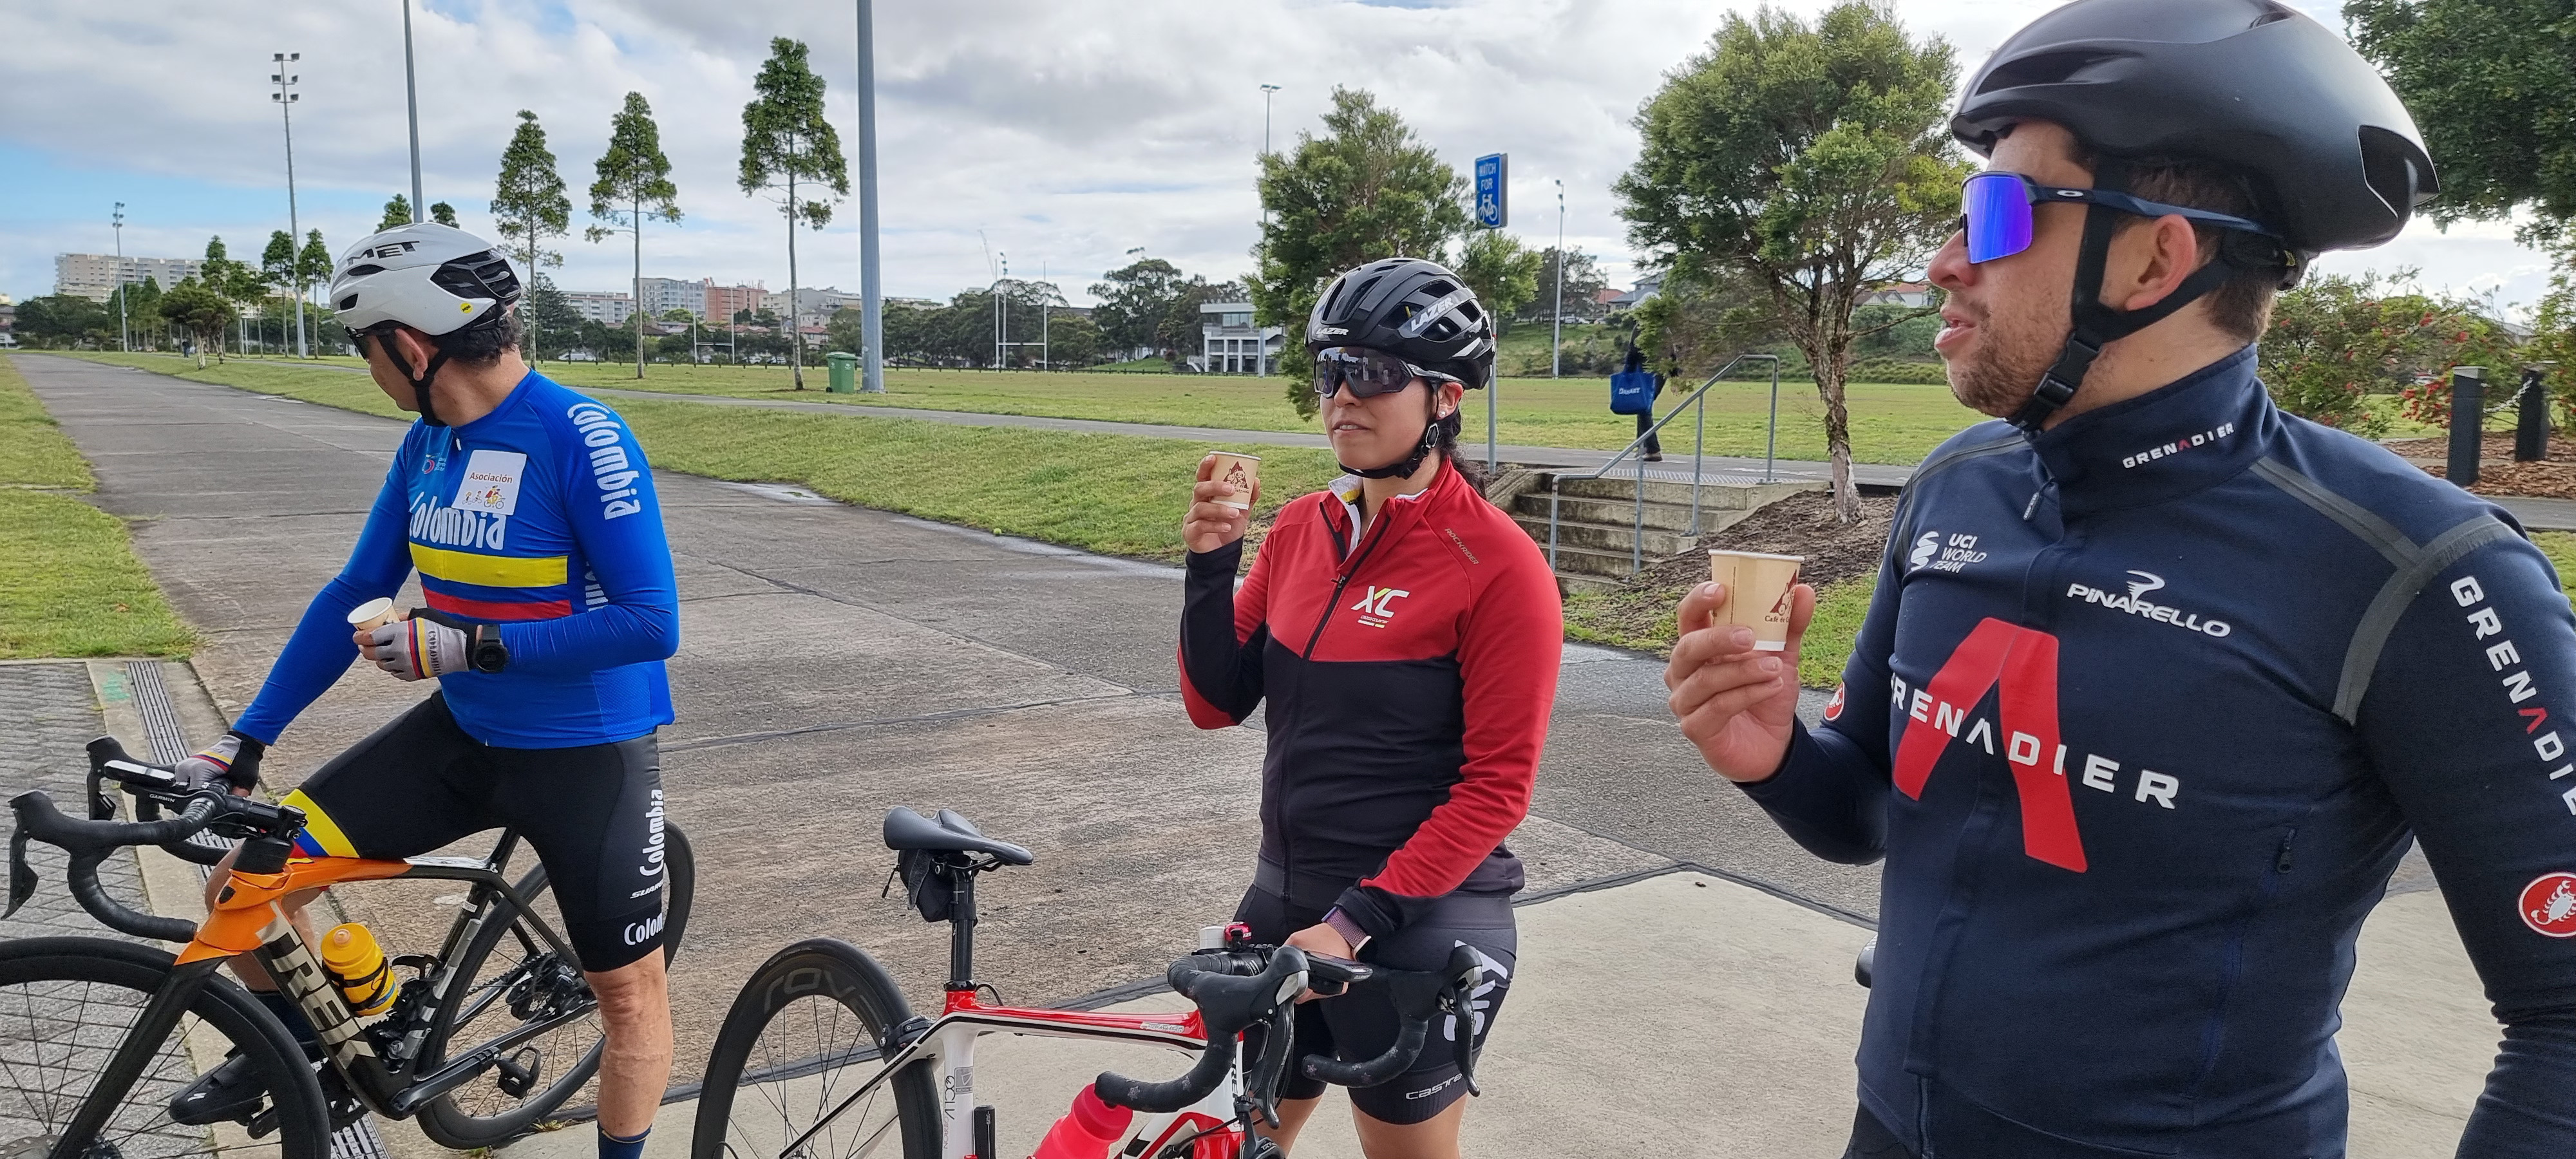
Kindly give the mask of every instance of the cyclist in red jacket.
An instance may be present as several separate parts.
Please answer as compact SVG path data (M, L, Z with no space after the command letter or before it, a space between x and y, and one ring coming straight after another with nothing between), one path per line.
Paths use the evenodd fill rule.
M1193 721L1206 729L1239 724L1266 699L1261 850L1238 915L1260 940L1412 970L1438 969L1461 942L1489 960L1470 1026L1441 1026L1444 1041L1465 1032L1480 1046L1510 982L1517 944L1510 897L1524 885L1521 864L1503 842L1525 815L1555 692L1563 625L1555 578L1529 536L1483 497L1455 448L1463 391L1489 385L1494 355L1492 324L1474 294L1451 272L1428 261L1392 258L1341 274L1313 308L1306 335L1329 439L1348 476L1282 507L1239 592L1235 584L1249 512L1220 502L1234 493L1204 461L1182 532L1189 551L1181 646L1184 697ZM1454 1158L1466 1093L1443 1042L1432 1042L1411 1072L1351 1094L1360 1139L1369 1159ZM1301 1007L1295 1029L1300 1052L1371 1058L1392 1044L1398 1023L1383 998L1361 993ZM1291 1146L1325 1084L1292 1078L1273 1139Z

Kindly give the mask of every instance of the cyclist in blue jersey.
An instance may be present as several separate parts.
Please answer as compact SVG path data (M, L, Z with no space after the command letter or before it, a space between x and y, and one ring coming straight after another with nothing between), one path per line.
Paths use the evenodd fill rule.
M249 791L265 748L360 656L400 680L438 682L429 698L318 770L285 800L306 812L305 853L390 859L423 854L486 828L517 829L543 861L572 946L598 1002L607 1042L599 1073L599 1153L606 1159L635 1159L667 1083L672 1048L663 954L663 804L655 730L673 719L663 661L677 649L678 617L673 569L648 464L632 433L611 409L531 371L519 356L518 279L491 245L459 229L423 222L373 234L343 254L329 293L378 386L401 408L421 416L406 433L344 570L313 599L255 699L224 738L179 766L184 774ZM192 1084L174 1101L174 1116L202 1123L257 1094L250 1069L228 1063ZM374 598L394 596L417 570L425 606L392 623L351 633L347 613ZM253 965L236 963L245 980L309 1043L310 1026Z
M2362 440L2280 411L2255 376L2254 353L2273 299L2320 251L2385 243L2437 185L2411 117L2378 74L2332 31L2271 0L2075 0L2011 37L1967 83L1951 130L1988 165L1966 182L1962 226L1929 266L1946 297L1938 343L1956 396L1997 419L1954 436L1911 476L1842 685L1812 730L1795 716L1798 651L1814 598L1801 588L1787 654L1757 652L1745 630L1710 625L1713 584L1686 596L1667 680L1685 737L1813 854L1854 865L1884 859L1875 975L1858 1055L1860 1105L1848 1155L1891 1158L2341 1157L2350 1101L2334 1038L2359 930L2409 847L2419 841L2504 1036L2457 1150L2466 1159L2576 1156L2576 662L2576 621L2549 565L2508 513Z

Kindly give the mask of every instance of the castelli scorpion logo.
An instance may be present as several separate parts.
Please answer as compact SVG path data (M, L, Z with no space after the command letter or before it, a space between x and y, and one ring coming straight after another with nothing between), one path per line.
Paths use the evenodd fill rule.
M2576 874L2559 872L2544 875L2531 882L2521 893L2519 910L2524 922L2537 933L2554 938L2576 937Z

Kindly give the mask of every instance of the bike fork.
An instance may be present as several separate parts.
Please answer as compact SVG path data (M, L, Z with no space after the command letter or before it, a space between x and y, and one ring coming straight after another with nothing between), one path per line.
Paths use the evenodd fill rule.
M96 1084L49 1151L46 1159L82 1159L90 1154L100 1134L135 1083L176 1031L179 1021L205 989L222 960L208 959L176 966L149 1001L105 1065Z

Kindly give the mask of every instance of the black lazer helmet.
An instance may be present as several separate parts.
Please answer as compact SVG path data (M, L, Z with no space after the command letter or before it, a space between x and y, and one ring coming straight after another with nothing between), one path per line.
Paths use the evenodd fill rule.
M1470 389L1490 386L1495 355L1493 322L1471 289L1453 272L1426 259L1394 258L1373 262L1341 274L1320 295L1309 317L1305 345L1310 354L1330 347L1353 346L1382 351L1459 379Z
M1958 141L1983 156L2016 120L2039 119L2062 124L2098 155L2095 186L2123 191L2126 158L2177 157L2208 162L2246 177L2259 209L2253 215L2279 237L2286 284L2320 251L2379 245L2398 235L2416 206L2439 190L2433 165L2409 113L2378 72L2332 30L2275 0L2076 0L2039 17L2007 40L1970 79L1950 128ZM2248 264L2237 245L2146 311L2126 312L2098 306L2101 270L2116 210L2090 207L2074 302L2077 324L2066 351L2015 422L2031 429L2071 396L2100 346L2149 325L2208 292Z

